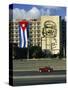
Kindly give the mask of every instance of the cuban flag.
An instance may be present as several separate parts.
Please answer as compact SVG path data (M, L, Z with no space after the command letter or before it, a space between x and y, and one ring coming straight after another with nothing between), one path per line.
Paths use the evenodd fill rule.
M28 30L27 32L28 28L27 30L28 24L29 23L25 20L23 20L19 22L19 28L20 40L20 48L26 48L28 45L28 35L27 37Z

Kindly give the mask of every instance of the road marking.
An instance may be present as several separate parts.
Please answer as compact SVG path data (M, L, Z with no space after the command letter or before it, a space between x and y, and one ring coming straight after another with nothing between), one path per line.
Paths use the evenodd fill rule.
M65 78L67 76L65 75L45 75L47 76L42 75L38 75L36 76L13 76L13 79L22 79L35 78Z
M17 69L19 70L13 70L13 72L21 72L25 71L25 72L29 71L34 72L32 71L38 72L38 70L29 70L31 69L27 70ZM54 69L54 71L60 71L60 69ZM65 71L65 69L61 70L64 71ZM10 71L12 71L11 69Z

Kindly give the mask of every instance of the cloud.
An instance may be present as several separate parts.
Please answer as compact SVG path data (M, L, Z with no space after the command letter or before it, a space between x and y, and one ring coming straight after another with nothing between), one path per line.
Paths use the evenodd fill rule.
M63 15L65 14L60 12L64 12L64 7L51 6L46 6L48 7L43 6L45 7L42 7L41 11L42 15L54 15L65 16Z
M50 9L48 9L47 8L46 15L50 15L51 13Z
M39 9L38 9L35 7L32 8L32 9L27 12L27 19L36 19L40 17L40 13Z
M46 8L51 9L57 9L55 10L60 9L60 7L54 6L49 6L45 7L42 8Z
M16 8L12 10L10 8L10 18L11 20L12 13L13 11L13 20L20 19L28 19L26 20L32 19L36 19L40 17L40 13L39 9L38 9L35 7L34 7L28 11L27 12L23 9Z
M55 7L42 7L41 11L41 15L50 15L56 13L57 8Z
M42 16L45 15L45 10L42 8L40 11Z
M25 18L26 12L24 9L19 10L21 9L16 8L14 9L13 10L13 20L20 19L25 19L26 17Z
M32 19L36 19L40 17L42 14L42 16L49 15L56 15L63 16L64 19L65 14L64 10L65 11L64 7L50 6L44 7L46 6L42 7L39 9L37 7L33 7L29 10L27 11L23 9L15 8L12 10L10 8L10 14L9 12L10 16L10 21L12 18L12 12L13 14L13 20L20 19L25 19L29 20ZM62 13L61 14L61 12L62 12Z

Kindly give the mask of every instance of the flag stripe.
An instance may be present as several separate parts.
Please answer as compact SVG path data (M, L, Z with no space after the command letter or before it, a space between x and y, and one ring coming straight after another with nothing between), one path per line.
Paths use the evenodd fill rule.
M20 47L24 47L24 38L23 34L24 32L22 30L21 26L19 26L20 38Z
M24 46L24 48L26 43L25 38L25 32L23 30L23 34Z
M20 26L21 30L20 28L21 32L21 38L20 36L21 40L21 46L19 47L24 47L24 40L22 28Z
M21 35L21 28L19 24L19 28L20 40L20 48L22 44Z
M27 38L27 32L26 28L24 32L25 34L25 40L26 44L25 42L25 47L27 47L27 41L28 43Z

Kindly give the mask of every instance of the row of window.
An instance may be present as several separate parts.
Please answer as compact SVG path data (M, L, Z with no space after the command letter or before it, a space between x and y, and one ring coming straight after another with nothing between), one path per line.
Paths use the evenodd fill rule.
M40 22L29 22L30 27L32 25L40 25ZM20 24L16 23L9 23L9 26L18 26Z
M15 34L9 34L10 37L14 37L19 38L19 35Z
M39 33L31 33L28 35L33 36L41 36L41 34Z
M10 29L15 30L15 29L18 30L18 26L14 26L16 27L9 27L9 31Z
M30 37L34 38L32 37L37 38L41 37L41 35L39 34L30 34Z
M30 26L34 25L38 25L36 26L40 25L40 22L30 22L29 24ZM19 26L19 24L17 23L9 23L9 26Z
M30 26L29 29L40 29L40 26ZM20 27L16 26L10 26L9 29L18 29Z
M35 24L40 25L40 22L39 21L35 22L31 21L33 22L29 22L29 25L37 25Z
M32 38L29 40L34 41L32 40L37 41L41 41L41 38Z
M29 36L31 37L29 38L34 38L38 39L39 38L40 40L40 34L34 34ZM11 37L16 37L17 38L18 37L19 39L19 35L15 33L12 33L8 35Z
M17 24L13 23L9 23L9 26L19 26L18 22Z
M9 34L17 34L18 36L19 32L17 31L9 31Z
M30 26L29 28L30 30L33 29L40 29L40 26Z
M41 35L39 34L30 34L29 37L32 38L40 38ZM9 33L9 36L14 37L19 37L19 34L15 32L16 33Z
M14 25L18 25L18 22L11 22L8 24L13 26Z
M33 32L40 32L40 29L31 29L28 31Z
M36 34L41 34L41 32L37 31L32 31L34 32L30 31L30 34L34 35L32 34L34 34L38 35Z
M13 40L9 39L10 42L15 42L19 43L19 40L17 38L16 40L12 39Z
M31 28L31 29L35 27L37 28L42 26L38 25L30 25L29 28Z
M32 30L36 30L40 29L40 26L33 26L29 27L30 30L34 29ZM10 29L14 30L18 30L19 27L17 26L13 26L15 27L9 27L9 30L12 30Z
M19 32L17 31L10 31L9 34L17 34L18 36Z
M11 37L8 39L12 39L10 40L14 39L15 40L19 40L19 37Z
M29 41L33 42L41 42L41 40L39 39L34 39Z

